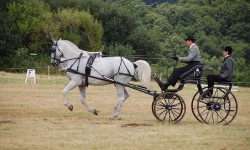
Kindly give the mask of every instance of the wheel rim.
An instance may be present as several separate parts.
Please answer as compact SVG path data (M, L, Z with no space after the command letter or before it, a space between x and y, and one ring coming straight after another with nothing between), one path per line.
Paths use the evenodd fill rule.
M166 122L171 122L175 123L180 121L184 116L186 111L186 107L185 103L182 98L178 95L174 93L171 93L167 92L160 95L153 101L152 106L152 111L154 115L159 121Z
M227 89L225 88L215 87L204 91L205 92L201 95L200 96L197 105L199 117L200 117L202 121L208 124L220 124L218 123L224 124L228 124L233 121L235 117L237 114L238 106L237 101L234 95ZM213 95L210 97L205 97L205 93L209 91L207 90L210 90L213 89Z
M203 121L200 117L199 112L198 114L197 104L199 100L200 94L198 90L193 97L192 101L191 102L191 108L193 115L196 119L197 120L200 122L204 122ZM206 87L202 88L203 91L208 88Z

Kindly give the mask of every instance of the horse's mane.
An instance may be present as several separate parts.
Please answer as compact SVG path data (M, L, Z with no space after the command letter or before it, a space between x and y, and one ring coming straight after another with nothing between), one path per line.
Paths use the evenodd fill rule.
M70 48L71 46L71 50L80 51L84 53L83 57L84 56L88 55L87 52L79 48L77 47L79 46L77 46L73 43L67 40L58 40L63 42L66 43Z
M77 46L73 43L67 40L60 40L66 43L71 47L76 50L81 50L77 47L79 46Z

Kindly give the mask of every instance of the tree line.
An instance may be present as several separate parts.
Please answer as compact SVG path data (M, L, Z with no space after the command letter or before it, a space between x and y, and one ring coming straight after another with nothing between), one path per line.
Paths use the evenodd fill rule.
M233 56L235 61L234 71L235 77L234 82L250 82L250 68L249 64L250 60L250 3L246 0L183 0L169 1L153 6L149 6L140 0L116 0L114 1L92 0L3 0L0 3L0 21L1 25L0 32L0 62L1 70L8 70L5 68L14 68L43 67L48 65L50 61L49 48L52 44L50 36L56 39L60 38L70 40L82 49L89 51L102 51L112 56L123 56L133 61L137 59L144 59L150 63L154 72L165 74L172 71L174 67L182 65L171 60L170 57L175 55L180 56L186 56L187 49L184 39L188 34L194 34L197 38L197 44L200 48L202 55L202 61L210 70L204 74L219 72L222 61L223 61L222 54L223 47L230 45L234 48ZM242 86L250 86L250 83L241 83ZM38 70L37 72L44 73L44 69ZM36 56L30 55L32 53L38 54Z

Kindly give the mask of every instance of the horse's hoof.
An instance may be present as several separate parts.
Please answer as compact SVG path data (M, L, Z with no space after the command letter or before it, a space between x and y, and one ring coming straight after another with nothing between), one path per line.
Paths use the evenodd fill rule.
M112 118L113 119L117 119L118 118L118 114L115 114L115 113L109 118L111 119Z
M100 111L99 111L95 109L94 109L93 113L94 115L98 115Z
M68 108L70 111L73 111L73 105L69 105Z
M112 120L121 120L121 118L117 116L117 117L112 116L107 119Z

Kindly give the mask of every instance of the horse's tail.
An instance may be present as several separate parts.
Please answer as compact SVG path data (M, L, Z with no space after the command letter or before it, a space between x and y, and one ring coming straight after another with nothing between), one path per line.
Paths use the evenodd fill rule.
M135 64L135 74L134 76L137 80L142 82L147 89L153 91L152 85L151 82L151 68L150 66L146 61L142 60L138 60L132 63Z

